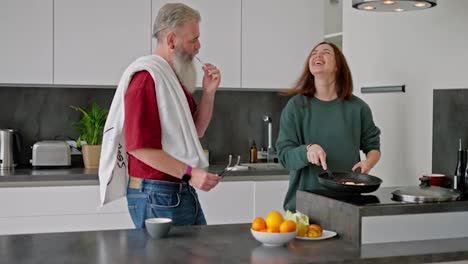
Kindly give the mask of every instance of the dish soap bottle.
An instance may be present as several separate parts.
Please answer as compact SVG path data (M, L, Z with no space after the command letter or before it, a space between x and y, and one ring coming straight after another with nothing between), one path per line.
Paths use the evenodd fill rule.
M256 163L257 161L257 154L258 152L256 144L254 139L253 142L250 148L250 157L249 162L252 163Z

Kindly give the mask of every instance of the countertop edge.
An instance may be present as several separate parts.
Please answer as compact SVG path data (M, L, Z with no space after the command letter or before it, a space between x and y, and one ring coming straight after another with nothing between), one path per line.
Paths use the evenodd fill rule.
M50 174L46 171L33 172L38 174L33 175L32 171L18 172L18 175L4 176L0 176L0 188L10 188L33 187L48 187L71 186L90 186L99 185L99 181L97 172L90 172L83 169L69 169L71 170L54 171L50 171ZM222 180L222 182L255 181L287 181L289 178L287 171L244 171L240 172L229 172Z
M59 263L65 258L72 262L86 263L95 260L103 251L119 260L117 263L130 263L137 256L153 263L185 263L195 255L205 263L232 263L262 261L267 264L277 260L286 263L357 263L361 264L376 263L428 263L468 260L467 238L447 239L371 244L358 247L349 242L337 237L317 242L293 240L285 247L270 248L262 246L260 242L256 241L249 232L250 224L230 224L226 225L192 226L173 227L167 237L161 240L151 239L144 229L106 230L98 231L13 235L0 236L0 243L16 250L3 250L0 254L1 259L9 263L28 263L45 261ZM92 245L85 255L82 251L87 245ZM18 247L24 252L21 256L17 254ZM50 241L63 246L50 245ZM31 240L36 243L24 243ZM98 251L94 246L99 244ZM175 258L174 252L179 252ZM219 253L222 249L223 255ZM185 250L190 247L190 251Z

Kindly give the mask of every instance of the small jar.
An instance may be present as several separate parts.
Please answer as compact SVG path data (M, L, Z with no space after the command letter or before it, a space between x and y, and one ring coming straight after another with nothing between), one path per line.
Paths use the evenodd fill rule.
M255 141L254 140L250 148L250 155L249 162L252 163L256 163L257 161L257 154L258 152Z

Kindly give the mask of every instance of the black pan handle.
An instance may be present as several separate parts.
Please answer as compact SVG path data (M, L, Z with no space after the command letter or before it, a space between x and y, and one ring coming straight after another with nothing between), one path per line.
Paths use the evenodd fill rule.
M335 177L332 172L328 169L325 170L328 175L329 179L334 180L336 180Z

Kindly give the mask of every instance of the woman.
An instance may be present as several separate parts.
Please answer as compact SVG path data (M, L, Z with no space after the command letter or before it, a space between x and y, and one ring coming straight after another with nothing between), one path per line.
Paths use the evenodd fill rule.
M333 171L340 171L359 170L363 173L367 173L373 168L380 158L380 130L374 124L370 108L364 101L352 94L353 87L351 74L345 58L341 51L332 43L322 42L313 48L307 59L303 72L294 88L283 92L288 95L295 95L288 102L282 112L280 124L280 129L276 145L281 164L290 171L290 181L284 204L284 210L296 211L296 190L322 189L316 176L328 168ZM366 160L360 160L360 149L366 154Z

